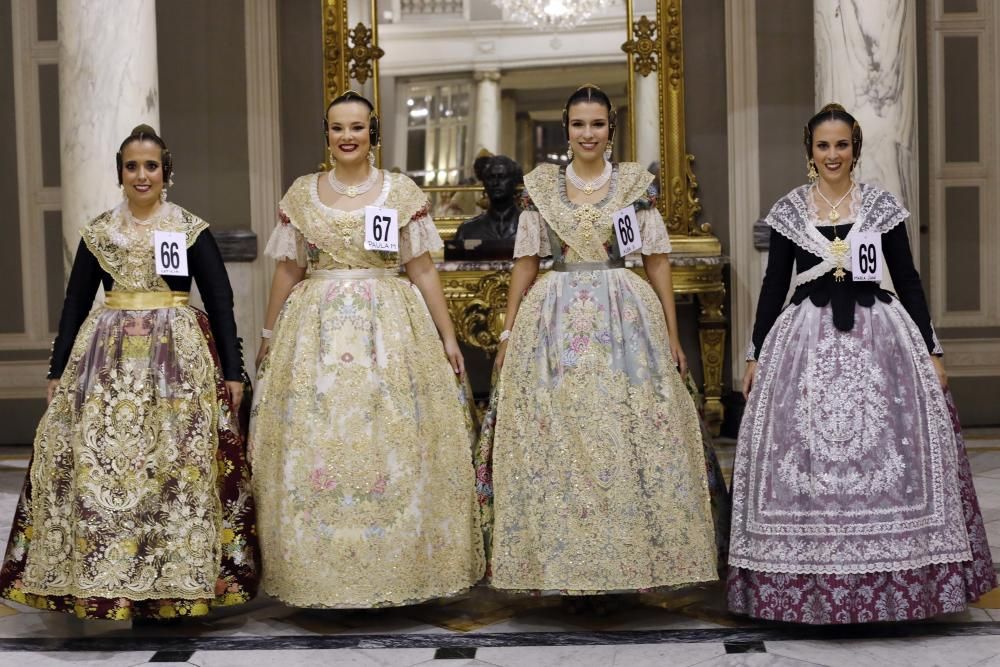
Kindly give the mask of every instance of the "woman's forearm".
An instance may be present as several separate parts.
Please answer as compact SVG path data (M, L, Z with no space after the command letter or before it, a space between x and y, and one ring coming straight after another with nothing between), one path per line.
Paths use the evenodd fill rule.
M305 268L301 267L293 260L282 260L277 263L273 276L264 323L264 328L273 329L282 308L289 295L294 288L305 276Z
M455 330L449 313L438 273L428 253L425 253L406 263L405 269L409 278L421 293L441 338L445 341L455 339Z
M516 259L512 270L507 300L507 306L504 323L505 329L512 329L519 307L524 295L536 278L539 270L540 258L534 255L520 257Z

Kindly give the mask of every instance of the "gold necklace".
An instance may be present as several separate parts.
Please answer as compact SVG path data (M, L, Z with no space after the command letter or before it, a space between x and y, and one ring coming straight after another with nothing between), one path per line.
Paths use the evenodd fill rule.
M836 203L832 203L820 190L817 184L813 186L815 190L830 208L827 218L833 225L834 238L830 244L830 254L835 264L834 277L836 282L842 282L846 274L844 266L850 251L850 247L846 240L838 236L837 229L837 222L841 217L836 208L853 192L855 186L853 182L848 190Z
M822 192L819 188L818 185L814 186L815 190L823 200L830 208L827 217L828 220L835 225L836 223L841 217L837 209L842 202L853 192L855 186L853 182L845 194L838 199L836 203L832 203Z

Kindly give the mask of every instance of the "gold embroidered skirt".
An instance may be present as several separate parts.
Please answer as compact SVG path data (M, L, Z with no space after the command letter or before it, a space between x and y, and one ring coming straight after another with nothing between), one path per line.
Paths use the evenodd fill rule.
M252 499L241 428L226 395L206 315L189 307L147 308L140 310L100 308L82 325L59 387L38 428L30 472L18 507L0 578L0 596L39 608L72 613L80 617L125 620L134 616L168 617L207 614L211 606L245 603L256 592L258 560Z
M418 292L402 279L354 273L325 272L300 283L287 300L275 328L270 351L260 371L251 434L251 449L264 567L264 588L269 594L298 607L371 607L406 604L459 593L481 579L484 563L471 455L474 436L464 390L449 366L430 315Z
M493 432L493 490L492 585L498 588L572 593L640 590L716 579L715 542L702 437L696 408L671 358L661 304L648 283L625 269L547 273L532 287L519 308L496 392L496 420Z

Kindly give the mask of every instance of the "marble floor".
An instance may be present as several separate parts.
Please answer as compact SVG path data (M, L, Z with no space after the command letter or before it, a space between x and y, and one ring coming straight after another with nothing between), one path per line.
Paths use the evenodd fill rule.
M84 622L62 615L40 612L9 602L0 604L0 666L57 665L127 667L152 663L207 667L329 665L359 666L410 665L526 667L560 665L575 667L608 666L839 665L920 667L926 665L961 666L1000 665L1000 588L967 611L919 623L829 627L802 627L753 621L727 613L720 584L693 587L664 596L641 596L634 605L602 617L571 613L556 599L509 596L478 588L461 599L404 608L361 612L295 610L263 596L240 609L218 612L207 618L163 627L115 622ZM1000 429L976 429L965 434L993 553L1000 554ZM0 535L6 536L28 461L24 450L0 449ZM720 444L720 458L727 473L732 460L732 442Z

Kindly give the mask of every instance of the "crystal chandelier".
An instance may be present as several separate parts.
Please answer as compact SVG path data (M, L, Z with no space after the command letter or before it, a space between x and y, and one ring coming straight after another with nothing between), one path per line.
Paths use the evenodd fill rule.
M590 18L593 14L601 12L617 2L617 0L493 0L495 5L504 10L506 18L529 25L542 31L571 29Z

